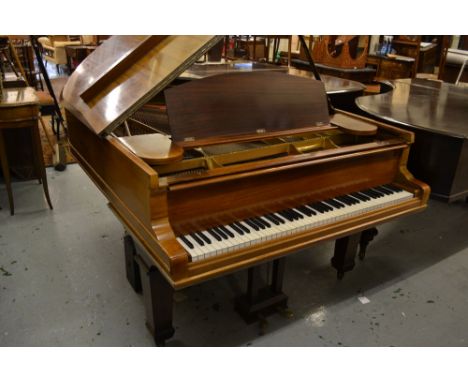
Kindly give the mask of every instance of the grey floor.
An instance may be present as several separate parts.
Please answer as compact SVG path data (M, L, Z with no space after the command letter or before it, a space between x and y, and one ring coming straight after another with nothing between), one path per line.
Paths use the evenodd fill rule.
M334 244L325 243L288 257L284 290L288 295L292 318L275 315L269 318L265 333L261 336L257 324L246 325L233 310L233 297L243 289L244 273L235 274L183 290L175 295L175 335L167 346L465 346L468 342L468 204L456 203L452 205L431 201L427 211L380 226L379 235L369 248L367 258L341 281L337 281L335 272L329 264ZM54 211L48 209L42 193L42 187L35 182L14 183L16 216L10 217L4 186L0 185L0 319L0 346L152 346L154 342L144 326L144 310L142 297L134 293L127 282L124 273L122 227L107 207L105 199L77 165L71 165L62 173L47 169ZM370 301L364 305L358 297L365 297Z

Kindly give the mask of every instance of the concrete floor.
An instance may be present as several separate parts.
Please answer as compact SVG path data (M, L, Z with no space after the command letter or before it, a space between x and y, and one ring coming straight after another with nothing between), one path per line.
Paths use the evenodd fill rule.
M233 298L243 288L244 272L218 279L178 292L175 297L175 336L168 342L169 346L467 346L468 339L468 205L463 203L448 204L432 201L424 213L403 218L380 227L380 234L370 245L367 258L341 281L336 281L336 273L329 265L334 243L325 243L288 257L284 289L290 298L289 303L295 317L270 316L265 334L260 336L258 324L246 325L233 310ZM77 165L71 165L62 173L47 169L54 211L48 210L40 185L35 182L14 183L13 187L17 214L10 218L5 188L0 184L0 279L0 346L153 346L153 341L144 324L144 309L142 297L134 293L125 278L123 254L122 227L107 207L105 199ZM371 301L363 305L357 297L366 297Z

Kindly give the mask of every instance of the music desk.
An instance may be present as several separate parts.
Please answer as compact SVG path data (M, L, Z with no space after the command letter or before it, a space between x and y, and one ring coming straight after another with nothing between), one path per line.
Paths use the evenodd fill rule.
M12 150L12 148L6 148L4 136L5 130L16 129L24 129L30 132L33 144L32 147L34 162L34 167L37 178L43 185L44 191L49 207L53 209L50 199L47 182L40 137L38 128L39 100L35 93L34 89L30 87L24 87L22 88L4 88L0 98L0 161L9 201L11 215L14 215L14 204L12 191L10 170L7 152Z

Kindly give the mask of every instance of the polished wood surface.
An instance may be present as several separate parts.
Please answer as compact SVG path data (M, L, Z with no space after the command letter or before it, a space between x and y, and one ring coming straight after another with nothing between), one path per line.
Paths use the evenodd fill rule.
M369 36L347 35L338 36L325 35L321 36L318 36L315 40L312 52L313 58L315 62L332 67L352 69L364 68L366 63L366 59L368 51L368 46ZM363 48L361 52L357 53L359 42ZM359 41L360 37L362 37L363 41Z
M468 89L450 84L420 79L406 79L389 82L393 90L383 94L358 98L357 103L358 107L371 116L414 132L416 137L409 160L409 169L420 179L428 183L432 189L432 196L450 202L468 196L468 126L466 122L468 117Z
M388 82L394 90L382 94L357 98L357 105L365 112L389 122L396 122L401 126L424 130L455 137L468 138L467 110L468 100L468 88L460 87L450 84L421 79L402 79Z
M32 143L31 147L33 159L33 163L36 177L42 182L45 195L50 208L53 208L50 198L42 151L41 142L38 129L39 101L33 88L27 87L25 88L11 88L3 89L0 101L0 160L1 164L9 201L11 215L14 215L14 207L13 192L11 182L8 149L15 151L21 151L22 147L7 148L4 137L5 130L23 130L29 137ZM23 141L22 146L29 141Z
M163 89L197 59L202 54L219 41L220 37L212 36L112 36L87 57L69 79L63 90L63 105L74 113L80 120L96 133L110 132L141 106Z
M128 149L138 157L150 164L159 165L181 160L184 152L182 148L173 143L167 136L156 133L154 134L143 134L131 136L121 137L119 139Z
M365 122L357 118L342 114L334 114L331 119L332 124L340 127L340 128L348 133L355 135L374 135L377 133L378 129L377 125L371 123Z
M110 207L135 242L136 251L126 242L126 264L127 276L135 290L143 289L147 307L147 324L158 344L173 335L172 318L172 291L240 270L258 267L262 263L275 261L290 253L322 241L356 235L386 221L424 209L429 195L429 187L413 177L406 167L413 134L386 124L337 110L334 119L337 123L330 123L324 85L308 78L272 71L244 72L215 75L177 85L172 82L164 92L172 141L180 148L170 146L168 139L155 139L150 147L134 147L146 138L120 137L118 130L106 135L106 130L114 127L114 121L101 130L103 120L116 121L120 118L103 117L93 126L91 118L83 118L81 94L91 88L74 86L87 83L89 74L79 68L74 74L76 83L68 88L66 108L69 136L72 153L83 168L108 199ZM178 235L233 222L239 219L360 190L389 182L413 193L414 197L403 202L327 224L225 253L195 261L176 239ZM105 81L109 94L120 88L128 89L127 100L118 105L109 104L108 114L121 109L121 115L133 115L136 105L144 105L148 98L132 86L133 75ZM359 235L338 245L335 255L335 266L340 273L349 269ZM151 62L127 52L135 61L136 69L127 61L125 72L140 69L145 76L149 75ZM170 72L181 74L188 60L174 54L170 66L180 68ZM90 90L84 97L90 105L102 99L103 90ZM127 106L132 112L123 111Z
M2 92L2 96L0 98L0 108L9 108L23 106L34 105L38 104L39 100L34 89L30 87L19 87L17 88L4 88ZM14 113L19 112L15 110Z
M270 71L286 73L292 75L311 79L315 80L313 73L309 71L295 68L248 61L235 61L227 63L219 63L197 64L193 65L179 76L179 79L184 80L201 79L210 76L222 74L226 74L236 72L255 72ZM327 75L322 75L321 79L324 84L327 95L342 93L362 92L366 86L359 82Z
M235 61L227 63L217 63L195 64L179 76L178 81L185 81L199 79L215 75L241 72L245 73L250 72L259 72L270 71L286 73L292 75L306 78L315 81L314 75L311 71L290 67L247 61ZM365 85L359 82L350 79L342 78L336 76L323 74L320 78L324 85L327 95L329 96L333 106L343 110L356 112L355 99L364 94Z
M242 165L234 173L229 171L229 166L221 173L205 180L203 174L186 177L174 178L169 186L166 175L162 174L134 155L116 138L101 139L72 115L68 115L70 138L73 152L79 162L109 199L112 209L127 228L140 242L149 256L145 261L157 265L171 284L177 289L223 274L277 257L320 241L362 230L389 219L425 208L429 191L427 186L415 180L406 169L406 160L412 138L411 134L377 122L381 136L378 145L350 152L347 147L330 151L329 155L323 157L310 154L290 154L284 158L264 159L264 165L254 171L248 170L249 164L244 165L244 172L240 172ZM187 222L205 216L202 223L197 219L197 224L207 224L204 220L227 221L230 214L247 213L233 210L236 205L244 205L252 210L262 210L272 204L289 205L296 200L317 200L333 193L348 192L390 181L416 193L417 198L403 204L359 216L335 225L330 225L293 236L287 240L278 240L264 245L211 259L195 264L190 262L187 254L175 239L177 230L184 232ZM381 145L388 135L395 135L395 140L386 146ZM232 198L243 201L236 204L229 202ZM337 184L333 179L349 179ZM222 214L225 208L227 216ZM310 184L316 185L311 190Z
M335 95L345 93L357 93L362 92L366 89L365 85L359 82L348 79L332 76L324 74L320 76L321 80L324 84L327 95ZM314 79L314 76L312 72L291 67L288 70L288 74L302 77L312 79Z
M214 75L225 74L236 72L249 72L268 71L287 72L288 68L284 66L273 65L271 64L240 60L236 61L221 63L217 63L195 64L191 66L179 76L179 79L186 80L199 79Z
M229 137L229 141L236 141L238 136L261 137L265 134L290 134L291 130L313 131L315 127L320 127L330 124L323 83L281 73L267 71L250 73L233 73L207 77L202 80L195 81L165 90L165 96L173 141L184 146L197 146L201 144L220 142L217 138ZM223 96L213 97L215 93Z
M408 57L391 57L380 55L375 54L373 55L368 55L367 59L367 63L369 67L375 67L375 80L379 80L405 78L414 77L416 73L414 70L415 66L415 59Z

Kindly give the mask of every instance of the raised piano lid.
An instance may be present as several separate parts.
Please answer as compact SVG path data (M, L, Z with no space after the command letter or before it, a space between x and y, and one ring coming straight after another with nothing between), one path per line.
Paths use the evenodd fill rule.
M107 40L82 62L71 76L65 86L62 95L62 104L82 122L98 135L109 133L155 95L161 91L222 38L222 36L114 36Z

